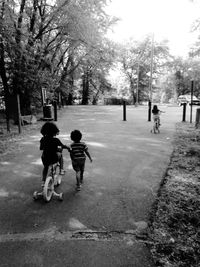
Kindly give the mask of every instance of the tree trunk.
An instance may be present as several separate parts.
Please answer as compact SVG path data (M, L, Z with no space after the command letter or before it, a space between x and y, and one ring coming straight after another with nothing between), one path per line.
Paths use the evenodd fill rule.
M7 132L10 132L10 117L8 103L9 94L9 90L6 73L4 51L4 47L2 35L0 33L0 74L3 84L5 99L5 108L6 118ZM1 11L1 15L0 19L2 20L2 24L1 22L0 25L4 24L3 23L4 15L5 8L4 10L5 5L5 1L2 2ZM1 26L0 27L0 32L2 32Z
M67 99L67 105L72 105L73 103L73 96L70 92Z
M73 103L73 96L74 80L74 70L73 72L74 66L74 58L73 51L70 56L70 65L69 78L69 82L70 90L68 100L70 99L71 101L70 100L70 105L74 104Z
M18 123L18 130L21 135L22 129L21 122L22 124L21 118L20 103L20 98L18 93L16 97L17 101L17 109Z
M82 105L88 105L89 91L89 82L88 71L86 71L83 75L82 80L83 78L83 85L82 83L83 88L82 95Z
M21 30L22 26L23 14L25 6L26 0L21 0L20 11L18 19L17 29L16 38L16 42L18 45L21 41Z
M133 102L133 106L134 104L135 106L136 98L134 90L134 84L132 80L131 82L131 89Z
M90 79L90 82L92 86L93 86L96 91L96 93L93 97L92 104L95 105L97 104L100 92L101 86L100 84L99 88L96 86L92 79Z
M4 98L5 102L5 108L6 118L7 132L10 132L10 122L9 105L8 106L9 99L8 101L9 97L9 92L7 80L5 68L4 55L3 56L4 52L2 50L3 45L4 44L0 43L0 74L3 84L5 99Z

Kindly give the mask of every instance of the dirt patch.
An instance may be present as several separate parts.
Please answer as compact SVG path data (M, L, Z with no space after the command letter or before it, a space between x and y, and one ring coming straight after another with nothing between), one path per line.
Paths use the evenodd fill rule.
M1 113L0 114L0 155L4 154L3 155L11 153L16 150L19 149L19 143L18 141L23 139L26 135L27 136L36 131L39 132L44 122L42 119L43 117L43 113L38 113L36 117L38 121L32 124L24 125L22 127L22 132L20 135L19 132L18 125L14 124L14 120L10 120L10 133L7 132L5 114ZM58 112L58 117L61 117L64 113L65 109L59 109Z
M20 134L18 133L18 129L16 126L12 126L11 131L10 133L7 133L5 129L1 135L0 133L0 154L3 155L11 153L16 150L19 149L19 140L21 140L26 136L30 134L36 130L39 131L41 127L41 122L38 123L34 125L31 125L23 126L22 133Z
M171 267L182 267L186 266L195 267L200 266L200 130L195 129L194 124L184 123L177 124L174 145L174 149L169 166L161 186L155 206L153 210L150 226L150 238L153 243L151 250L156 266Z

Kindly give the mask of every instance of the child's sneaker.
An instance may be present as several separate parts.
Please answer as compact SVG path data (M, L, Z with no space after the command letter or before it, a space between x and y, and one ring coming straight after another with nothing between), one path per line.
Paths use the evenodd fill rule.
M77 185L76 190L79 191L81 190L81 186L79 185Z

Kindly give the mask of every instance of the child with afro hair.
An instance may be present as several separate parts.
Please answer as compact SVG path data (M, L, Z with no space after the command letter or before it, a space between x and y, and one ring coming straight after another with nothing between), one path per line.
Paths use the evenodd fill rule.
M43 136L40 141L40 148L43 152L41 157L44 168L43 167L42 181L44 185L44 183L46 179L48 171L50 165L55 163L58 162L60 163L60 173L64 175L63 164L62 149L68 149L69 151L69 147L65 145L55 136L59 134L59 130L56 124L52 122L46 122L42 127L40 132Z

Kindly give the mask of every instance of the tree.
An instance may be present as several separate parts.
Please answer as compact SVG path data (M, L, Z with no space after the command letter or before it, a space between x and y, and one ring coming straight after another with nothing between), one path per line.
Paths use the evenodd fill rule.
M169 63L168 68L168 72L166 76L166 78L173 89L173 97L175 98L180 95L186 94L190 94L191 90L191 81L193 80L195 81L194 92L195 96L199 97L200 93L200 70L199 72L200 66L200 60L197 58L188 58L184 59L180 57L175 58L170 62ZM166 90L170 90L167 87L166 88Z
M136 96L137 82L139 89L139 100L148 100L149 88L150 67L151 53L151 37L147 37L141 41L137 41L131 40L122 47L119 56L119 61L121 62L122 70L126 76L129 83L131 95L132 94L133 102L134 104L136 100ZM163 40L165 41L158 43L154 43L154 48L153 71L153 80L156 81L159 75L161 75L169 57L169 49L167 45L167 41Z
M68 0L58 0L53 2L48 0L22 0L17 4L18 1L3 1L1 16L1 29L3 29L0 41L1 45L1 62L4 72L2 70L0 74L4 85L4 90L14 94L19 93L21 100L21 108L23 113L30 112L30 108L32 103L40 105L39 101L41 89L44 86L51 95L61 93L68 97L73 95L74 81L75 77L80 76L80 65L83 64L83 59L88 56L88 52L96 49L96 46L101 43L107 30L112 24L115 21L107 15L104 10L107 0L78 0L74 1ZM8 87L6 90L6 82ZM7 82L4 78L7 77Z
M89 100L95 105L98 101L99 97L106 91L108 91L112 88L108 81L107 75L110 69L114 63L116 56L115 58L114 44L108 40L104 39L103 42L99 43L96 47L89 51L87 57L85 57L82 63L82 68L83 88L82 92L83 96L82 100L82 104L87 104Z

